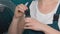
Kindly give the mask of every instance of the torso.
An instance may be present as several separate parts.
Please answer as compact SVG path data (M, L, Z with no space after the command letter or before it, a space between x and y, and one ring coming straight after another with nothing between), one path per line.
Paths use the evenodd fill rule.
M53 24L53 20L52 22L53 18L53 16L56 12L59 5L59 1L57 4L54 10L53 9L50 13L46 14L41 13L41 11L39 11L37 7L38 1L33 1L30 6L30 11L31 17L36 19L41 22L45 24ZM33 10L32 11L32 9L33 9ZM59 19L59 21L60 21L60 20ZM59 27L60 27L60 26L59 25Z
M48 24L47 25L52 27L53 28L57 30L59 30L60 24L59 26L60 22L60 17L59 20L59 24L57 21L53 21L53 17L54 15L57 11L59 4L59 2L53 11L51 13L47 14L43 14L40 12L39 11L37 7L37 3L36 5L37 1L33 1L31 5L30 6L30 12L31 18L32 18L36 19L44 24ZM25 30L24 30L23 34L46 34L44 32L40 31L35 31L27 29Z

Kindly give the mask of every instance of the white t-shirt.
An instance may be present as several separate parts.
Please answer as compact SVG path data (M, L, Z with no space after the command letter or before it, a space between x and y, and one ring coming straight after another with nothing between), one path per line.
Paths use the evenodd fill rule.
M59 0L54 10L51 12L47 14L45 14L41 13L38 9L38 1L32 1L31 5L30 6L30 14L32 18L36 19L41 22L45 24L53 24L53 17L57 10L59 5ZM60 19L59 17L59 21L58 24L60 30Z

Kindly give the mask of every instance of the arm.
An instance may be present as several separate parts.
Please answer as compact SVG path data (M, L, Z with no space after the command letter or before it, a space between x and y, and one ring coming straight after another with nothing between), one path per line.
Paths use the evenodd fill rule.
M41 21L37 21L36 19L29 18L26 18L25 21L26 23L24 28L27 29L29 29L37 31L42 31L46 33L44 34L60 34L60 31L56 30L49 26L40 22ZM27 26L29 27L26 27Z
M8 33L11 34L22 34L22 33L24 29L24 23L25 25L24 20L24 11L27 10L27 7L22 4L21 4L17 6L15 10L14 16L9 29Z
M47 25L44 25L45 27L43 31L47 34L60 34L60 31L58 31Z
M13 18L13 20L10 26L9 31L8 33L11 34L22 34L22 33L24 29L23 30L24 24L24 20L22 15L22 18L18 19L17 18Z
M18 22L18 24L17 29L18 27L17 31L18 29L18 34L22 34L23 30L24 32L24 27L25 23L24 16L22 16L22 17Z
M8 34L17 34L17 29L18 19L13 18L13 21L12 21L8 31Z

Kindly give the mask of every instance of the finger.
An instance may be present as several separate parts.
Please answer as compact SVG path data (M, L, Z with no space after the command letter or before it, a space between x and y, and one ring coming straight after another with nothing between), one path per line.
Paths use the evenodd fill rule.
M24 11L20 9L19 10L14 13L16 14L14 14L16 18L21 16L25 14L22 12L18 12L20 11Z
M28 22L28 24L31 20L31 18L27 17L26 19L25 17L25 22Z
M20 8L18 9L18 13L24 13L24 10Z
M30 23L30 21L29 20L25 18L24 21L25 19L25 24Z
M33 25L29 23L28 23L24 25L26 26L24 27L31 27Z
M16 7L15 12L16 13L24 13L24 10L20 8Z
M25 9L21 6L18 6L18 9L19 11L24 13Z
M28 9L22 6L19 6L18 9L19 11L17 12L21 13L19 12L23 13Z
M24 10L19 8L19 10L17 7L17 11L14 13L19 14L23 14L24 12Z
M19 5L18 6L18 7L24 10L27 10L28 9L25 5L21 4Z
M23 7L25 8L23 9L28 9L28 7L22 4L20 5Z
M24 27L24 29L32 29L32 27Z

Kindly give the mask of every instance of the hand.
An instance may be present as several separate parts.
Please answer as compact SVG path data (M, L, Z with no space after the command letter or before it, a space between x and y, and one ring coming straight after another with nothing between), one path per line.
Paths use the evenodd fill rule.
M24 29L29 29L37 31L43 31L45 27L45 24L43 24L35 19L30 18L26 18L25 21L25 25Z
M18 18L19 17L25 14L23 13L28 9L25 5L21 4L17 6L15 10L14 16Z

